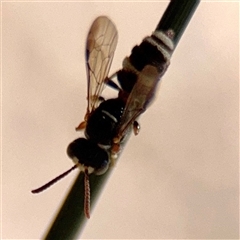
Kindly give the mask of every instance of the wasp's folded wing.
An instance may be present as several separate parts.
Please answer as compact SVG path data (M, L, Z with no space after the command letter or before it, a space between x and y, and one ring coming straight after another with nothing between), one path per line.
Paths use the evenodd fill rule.
M105 84L106 78L108 74L116 47L118 35L115 25L111 21L111 20L104 16L100 16L93 23L88 34L86 46L86 62L88 82L88 107L87 112L88 114L98 106L99 98L101 94Z
M160 77L159 72L158 72L156 67L150 65L146 65L142 71L138 74L138 78L136 83L133 88L127 100L126 106L122 117L118 133L118 139L121 140L121 138L125 133L129 126L131 126L134 121L136 120L139 115L145 111L148 105L152 100L154 96L159 78Z

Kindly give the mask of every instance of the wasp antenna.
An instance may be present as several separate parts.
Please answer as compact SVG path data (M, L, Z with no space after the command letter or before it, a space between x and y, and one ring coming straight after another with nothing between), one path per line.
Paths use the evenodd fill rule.
M85 172L84 183L84 209L85 215L89 220L90 216L90 189L89 178L88 171L86 168Z
M38 188L31 191L31 192L35 194L36 193L42 192L43 191L50 187L50 186L54 184L61 179L67 175L73 170L76 168L77 168L78 164L75 164L74 166L65 172L55 178L44 185Z

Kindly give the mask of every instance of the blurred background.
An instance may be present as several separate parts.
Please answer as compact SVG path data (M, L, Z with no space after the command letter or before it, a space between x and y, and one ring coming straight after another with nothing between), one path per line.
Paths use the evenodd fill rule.
M137 137L131 137L88 222L81 236L86 239L93 238L101 239L116 238L153 238L157 239L182 238L194 239L199 238L238 238L239 211L238 172L238 109L239 59L239 2L201 2L182 37L172 58L171 64L163 79L155 101L140 119L141 131ZM110 74L119 69L125 56L129 55L133 46L140 43L143 37L150 35L157 25L169 1L158 2L2 2L2 9L2 180L2 239L38 239L42 237L60 207L78 172L76 171L46 191L38 195L31 194L31 190L42 185L69 168L73 165L66 153L67 144L83 134L75 132L75 128L83 119L86 109L86 96L87 86L84 54L86 37L92 21L99 15L108 15L116 25L119 33L118 43Z

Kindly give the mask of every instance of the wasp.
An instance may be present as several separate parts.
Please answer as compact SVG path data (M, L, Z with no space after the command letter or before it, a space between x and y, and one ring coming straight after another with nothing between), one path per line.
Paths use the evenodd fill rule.
M111 164L118 155L121 150L121 144L132 128L136 136L139 132L140 126L137 121L139 116L146 110L154 98L158 83L170 64L170 58L174 48L173 38L175 33L171 30L153 32L151 36L145 37L140 45L137 45L133 48L130 56L125 58L122 65L122 68L109 77L108 76L116 47L118 38L118 32L113 22L107 16L100 16L94 20L87 36L85 58L86 56L87 82L87 109L84 119L75 130L84 130L85 138L79 138L70 143L67 149L68 156L74 161L75 165L71 168L51 181L39 188L32 190L32 193L38 193L44 190L77 168L84 173L84 185L85 189L84 206L85 217L90 218L90 193L89 174L94 173L99 175L105 173ZM101 94L107 85L118 91L116 98L104 99ZM116 77L117 81L113 81Z

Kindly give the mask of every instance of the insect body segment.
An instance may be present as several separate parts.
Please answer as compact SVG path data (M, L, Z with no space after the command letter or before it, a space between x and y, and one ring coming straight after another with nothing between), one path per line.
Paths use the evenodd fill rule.
M125 104L121 99L117 98L113 99L110 99L105 101L101 103L97 109L89 116L85 131L85 134L86 138L90 139L96 143L105 146L105 148L110 148L112 143L112 139L116 136L117 132L116 131L122 115L124 108Z
M87 170L88 174L94 173L98 174L102 174L106 171L108 167L109 161L108 153L101 148L96 144L84 138L79 138L70 143L67 149L67 153L69 157L73 160L75 164L79 164L79 167L82 172L84 172Z

